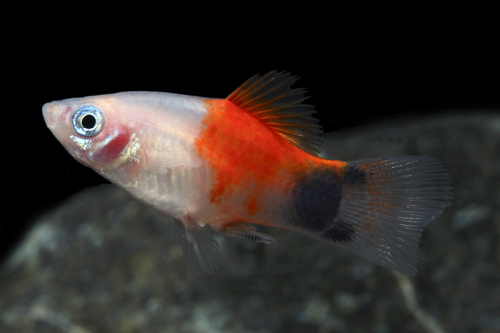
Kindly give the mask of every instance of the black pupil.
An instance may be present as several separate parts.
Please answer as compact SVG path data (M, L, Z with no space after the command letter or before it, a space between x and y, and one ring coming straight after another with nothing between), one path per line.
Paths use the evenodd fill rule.
M96 122L96 119L91 115L85 115L82 120L82 126L86 129L91 129L95 126Z

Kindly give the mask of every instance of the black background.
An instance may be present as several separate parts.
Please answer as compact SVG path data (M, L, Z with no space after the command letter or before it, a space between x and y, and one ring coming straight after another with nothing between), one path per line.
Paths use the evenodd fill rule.
M499 59L497 31L495 24L478 18L479 25L470 23L470 16L454 16L445 11L435 17L417 16L410 19L405 12L399 12L397 20L354 11L345 17L340 13L325 17L283 17L284 21L271 27L268 16L257 16L250 19L218 17L219 29L213 29L214 20L204 21L188 16L174 24L170 20L146 19L140 21L107 16L99 12L79 17L55 15L44 17L31 26L29 35L10 37L5 50L8 60L4 61L4 112L8 117L8 130L3 132L4 154L2 158L7 199L0 230L0 252L3 259L41 214L82 189L106 181L70 157L45 126L41 111L42 104L54 100L123 91L143 90L171 92L199 96L224 98L248 78L257 73L264 74L271 70L285 70L301 77L296 86L307 87L310 98L307 102L315 105L320 123L327 132L394 118L403 120L446 112L458 113L485 110L492 113L498 112L500 106ZM109 19L119 20L110 24Z

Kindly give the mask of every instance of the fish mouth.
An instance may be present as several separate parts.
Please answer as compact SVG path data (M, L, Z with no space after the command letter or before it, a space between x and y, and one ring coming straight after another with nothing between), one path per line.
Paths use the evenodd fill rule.
M55 128L54 112L56 108L56 104L53 102L49 102L51 103L45 103L42 107L42 112L46 125L51 129Z
M59 124L63 124L67 126L71 123L71 115L70 115L72 108L71 106L66 104L59 101L54 102L46 103L42 106L42 111L45 122L48 128L52 130L56 128Z

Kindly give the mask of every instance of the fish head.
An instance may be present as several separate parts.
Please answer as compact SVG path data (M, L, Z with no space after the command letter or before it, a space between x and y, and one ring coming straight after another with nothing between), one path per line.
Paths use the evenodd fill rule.
M86 166L97 169L111 165L122 159L129 145L130 139L128 127L123 122L119 116L120 111L112 95L101 95L89 97L65 99L44 104L42 108L43 116L47 126L56 138L73 157Z

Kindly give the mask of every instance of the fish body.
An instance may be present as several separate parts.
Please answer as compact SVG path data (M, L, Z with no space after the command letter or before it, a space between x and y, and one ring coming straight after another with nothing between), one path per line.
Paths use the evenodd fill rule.
M290 88L297 79L286 73L270 72L262 77L255 75L224 100L157 92L129 92L69 99L48 103L43 106L43 115L47 125L54 135L75 159L94 170L144 203L178 221L178 235L191 270L201 267L206 273L215 274L220 260L218 246L209 229L227 236L244 238L267 244L275 241L271 236L258 232L253 225L266 225L298 232L346 249L368 260L408 275L415 274L417 243L423 228L449 205L450 180L442 165L433 158L422 156L410 156L368 159L350 162L326 160L317 156L321 142L321 129L311 115L314 111L312 106L303 104L304 90Z

